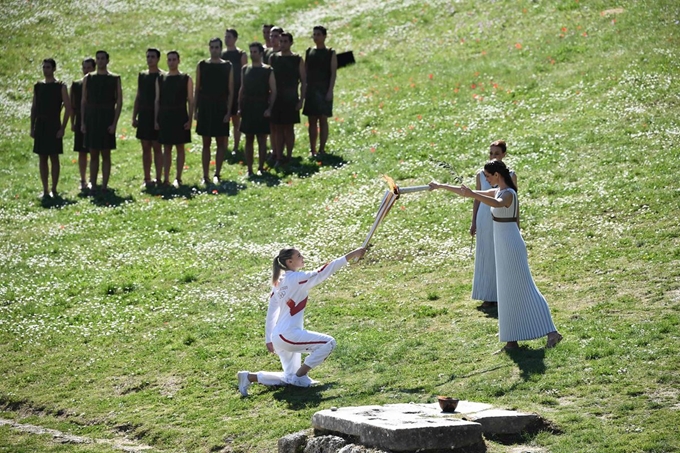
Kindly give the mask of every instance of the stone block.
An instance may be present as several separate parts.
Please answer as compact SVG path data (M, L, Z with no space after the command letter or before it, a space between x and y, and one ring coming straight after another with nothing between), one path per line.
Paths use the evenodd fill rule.
M330 435L314 437L308 440L305 448L304 449L304 453L336 453L346 445L347 441L341 437Z
M277 444L278 448L278 453L303 453L305 450L309 436L309 432L305 430L290 434L279 439Z
M481 424L485 435L519 434L525 431L531 426L540 423L540 418L535 414L523 413L515 411L496 409L489 409L467 415L467 419Z

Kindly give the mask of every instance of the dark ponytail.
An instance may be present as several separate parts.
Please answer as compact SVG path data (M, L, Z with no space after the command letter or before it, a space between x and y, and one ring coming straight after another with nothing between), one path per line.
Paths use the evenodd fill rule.
M279 253L274 259L273 262L273 267L272 282L273 286L278 286L278 281L282 271L288 270L286 263L287 260L292 258L295 251L295 248L281 249Z
M517 193L517 188L514 183L510 174L510 171L507 167L502 161L496 160L491 160L485 164L484 168L487 173L493 174L500 173L504 180L507 186L511 188Z

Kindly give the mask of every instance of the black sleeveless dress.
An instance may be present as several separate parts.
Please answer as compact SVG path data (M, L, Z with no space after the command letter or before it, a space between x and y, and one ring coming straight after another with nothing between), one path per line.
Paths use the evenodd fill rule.
M333 101L327 101L326 96L330 85L331 69L331 61L334 50L330 48L316 49L318 48L308 48L306 52L305 66L307 79L307 89L303 114L309 116L321 116L332 117L332 111Z
M33 152L40 155L46 155L63 154L63 138L57 138L57 134L61 126L61 112L63 105L62 94L63 82L56 81L51 83L39 82L34 85L35 106L34 141Z
M238 95L241 84L242 55L246 55L246 52L238 48L235 50L227 50L223 52L221 58L228 61L232 64L233 72L233 90L234 94L232 102L231 115L236 115L238 111Z
M88 152L84 145L84 136L81 130L82 120L81 110L82 92L82 80L77 80L72 82L70 96L74 116L71 120L75 128L74 135L74 140L73 151L80 152Z
M224 118L228 111L227 104L229 93L228 83L230 74L232 70L232 65L228 60L221 63L212 63L208 60L200 61L200 91L196 94L198 95L197 104L198 114L196 131L200 136L219 137L229 137L229 122L224 122Z
M191 130L184 129L184 126L189 120L187 105L188 94L187 87L189 76L185 74L171 75L167 74L163 74L158 77L159 91L159 108L158 121L160 130L159 133L159 143L168 145L185 144L191 142Z
M139 72L138 79L138 87L139 97L136 138L142 140L149 140L154 141L158 140L158 131L155 130L154 112L155 104L155 95L156 81L160 73L150 73L147 71Z
M86 148L97 150L111 150L116 149L116 135L108 133L108 127L113 124L115 117L115 107L117 99L117 87L121 76L113 74L101 74L91 73L86 76L87 82L87 101L84 122L85 120L86 130L84 144Z
M297 106L299 99L298 89L300 81L300 73L299 69L302 58L299 54L294 54L286 56L277 53L272 55L270 61L275 75L277 90L277 94L272 111L271 119L271 123L276 124L295 124L300 123L300 115Z
M264 117L264 113L267 109L270 92L269 85L269 79L273 69L267 65L256 67L249 65L244 68L242 83L244 93L244 97L241 106L241 120L240 131L245 134L252 135L270 134L270 122L269 118Z

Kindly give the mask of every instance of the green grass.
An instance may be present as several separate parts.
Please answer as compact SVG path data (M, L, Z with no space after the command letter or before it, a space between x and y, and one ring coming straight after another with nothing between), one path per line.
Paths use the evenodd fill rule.
M679 391L680 265L678 159L680 8L674 1L443 2L367 2L247 1L240 5L152 0L141 2L2 2L0 13L0 417L99 440L127 436L160 451L274 451L278 437L309 427L312 413L333 406L432 401L441 393L542 414L563 432L527 438L526 445L554 452L678 452ZM339 50L353 49L359 64L339 72L328 157L315 161L306 158L307 134L300 126L294 167L248 181L239 155L221 172L226 181L215 194L195 186L200 178L200 138L194 135L183 180L191 187L179 193L141 193L141 151L129 124L137 71L143 69L146 46L180 50L183 70L193 73L198 60L206 55L207 40L233 25L241 32L240 47L259 37L261 22L277 23L295 33L295 50L303 53L316 22L329 26L329 44ZM447 161L471 185L491 141L502 138L509 142L508 161L518 174L523 230L533 274L566 341L545 352L539 339L511 355L491 355L498 348L496 319L479 311L469 298L473 266L468 232L471 202L441 193L403 195L375 236L365 260L344 270L312 292L306 327L336 336L339 348L312 375L324 385L305 390L253 387L251 398L240 399L234 375L239 370L279 369L278 359L265 351L263 336L271 258L287 244L301 248L312 268L359 245L368 231L385 188L380 176L386 172L404 186L454 178L429 159ZM51 55L59 62L57 76L69 82L79 74L80 60L102 47L111 52L111 70L121 74L125 99L108 198L79 198L75 152L62 155L61 204L43 205L35 198L41 188L28 130L32 84L40 78L40 60ZM103 451L91 445L58 445L49 438L0 428L0 451ZM512 447L488 441L489 452L508 452Z

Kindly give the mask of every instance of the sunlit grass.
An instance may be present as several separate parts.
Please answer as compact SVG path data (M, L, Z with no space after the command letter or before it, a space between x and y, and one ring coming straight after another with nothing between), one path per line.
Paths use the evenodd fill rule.
M279 436L308 427L312 413L330 406L433 401L434 395L447 394L541 414L562 429L562 435L541 434L526 443L552 451L662 452L680 449L675 431L680 403L676 368L680 314L677 158L680 8L672 1L612 4L600 1L516 2L315 2L294 0L262 3L252 1L226 5L164 1L122 2L3 2L0 23L0 214L0 416L96 438L125 435L163 451L272 451ZM339 51L353 49L359 63L339 73L328 158L308 159L305 125L300 125L293 167L249 181L237 154L221 173L226 182L214 191L200 188L200 137L195 136L187 154L186 191L142 193L141 153L130 120L137 71L143 69L146 46L180 50L183 70L193 74L197 61L206 56L207 40L233 25L240 30L239 47L259 38L261 21L279 23L295 33L294 51L304 53L312 26L321 22L330 29L329 44ZM403 185L456 179L435 161L447 161L468 185L485 159L489 142L502 137L509 142L508 161L518 174L523 230L533 274L566 341L546 352L538 339L516 355L491 355L498 347L496 319L478 310L469 298L473 265L468 231L471 203L442 193L403 195L373 238L374 246L362 262L343 270L312 293L306 326L336 336L339 348L313 375L325 385L312 390L252 388L252 398L240 399L234 376L239 369L279 369L279 363L262 345L271 257L282 247L301 248L312 268L359 245L368 230L386 187L380 176L387 172ZM125 100L111 182L115 197L79 198L76 157L67 133L60 186L65 203L40 206L37 162L27 133L31 94L41 59L52 55L59 64L57 76L68 82L79 75L80 60L102 47L111 52L111 70L122 75ZM96 451L86 446L65 446L0 428L0 451ZM488 441L492 453L512 448Z

